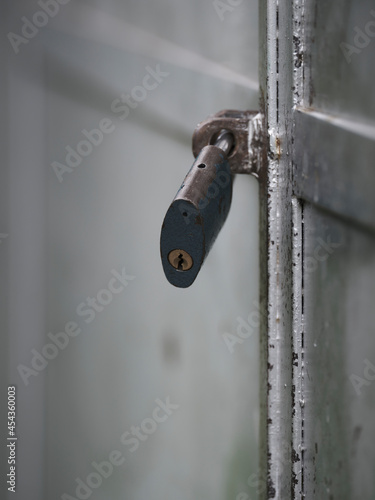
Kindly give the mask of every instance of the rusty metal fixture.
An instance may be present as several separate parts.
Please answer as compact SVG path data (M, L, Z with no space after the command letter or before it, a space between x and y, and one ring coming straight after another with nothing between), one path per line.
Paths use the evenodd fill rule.
M259 171L260 159L259 153L262 145L262 115L257 111L247 111L223 110L198 124L193 135L192 147L194 156L197 156L204 146L214 144L217 140L219 131L225 130L233 135L234 139L234 146L228 156L228 160L232 173L245 173L257 176Z

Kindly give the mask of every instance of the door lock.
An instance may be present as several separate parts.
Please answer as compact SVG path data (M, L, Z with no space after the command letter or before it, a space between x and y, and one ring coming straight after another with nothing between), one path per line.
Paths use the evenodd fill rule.
M226 110L211 117L198 125L193 135L193 152L196 159L179 189L167 212L162 226L160 243L162 264L166 277L171 284L183 288L189 287L194 281L217 236L227 217L231 205L233 177L234 173L246 173L258 176L260 164L260 148L262 141L262 116L257 112L247 111L243 112Z

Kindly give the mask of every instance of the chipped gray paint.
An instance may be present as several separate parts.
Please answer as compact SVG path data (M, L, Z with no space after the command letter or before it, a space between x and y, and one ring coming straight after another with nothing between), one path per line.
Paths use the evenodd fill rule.
M291 431L292 375L291 366L292 292L291 269L292 260L291 243L291 168L290 143L287 139L290 135L291 92L291 39L279 36L280 29L291 33L291 14L287 2L260 2L260 43L261 59L260 78L263 112L266 118L265 122L267 149L264 168L260 176L261 248L261 301L267 316L267 324L262 325L261 338L261 357L263 369L261 376L261 449L262 465L267 471L267 490L262 498L291 498Z

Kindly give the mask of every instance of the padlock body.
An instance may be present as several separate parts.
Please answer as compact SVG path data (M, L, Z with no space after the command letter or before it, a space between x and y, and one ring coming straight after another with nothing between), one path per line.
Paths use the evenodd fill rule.
M225 155L221 149L215 146L205 146L197 157L175 197L166 214L161 231L161 255L164 272L169 282L178 287L186 288L193 283L204 261L227 217L230 207L232 195L232 176L229 165ZM179 263L174 259L168 260L169 255L177 256L179 252L173 252L177 249L181 250L181 268L174 267ZM187 263L183 258L186 251L194 263L188 270L183 270Z

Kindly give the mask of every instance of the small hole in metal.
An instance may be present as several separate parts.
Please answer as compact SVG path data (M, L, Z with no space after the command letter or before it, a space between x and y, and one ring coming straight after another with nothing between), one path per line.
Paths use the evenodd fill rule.
M198 168L204 168L207 166L203 163L202 163L198 165Z
M185 218L186 217L188 216L187 212L183 212L182 214Z

